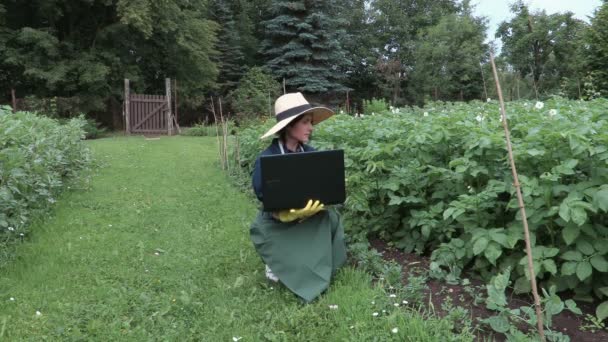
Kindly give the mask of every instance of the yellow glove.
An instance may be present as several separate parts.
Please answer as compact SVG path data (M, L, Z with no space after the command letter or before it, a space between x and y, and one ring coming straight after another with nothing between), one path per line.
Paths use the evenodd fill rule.
M302 220L314 215L320 211L324 209L324 205L318 201L309 200L305 208L299 209L282 210L275 214L274 216L282 222L290 222L298 219L302 219Z

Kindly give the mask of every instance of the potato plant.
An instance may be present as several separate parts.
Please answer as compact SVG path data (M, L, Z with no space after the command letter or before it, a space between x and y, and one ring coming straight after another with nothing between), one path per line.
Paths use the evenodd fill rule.
M526 270L522 223L508 160L498 102L471 102L467 103L430 103L426 107L395 110L355 117L341 114L319 125L311 143L319 149L341 148L345 150L348 197L343 209L346 227L351 235L377 234L409 252L429 253L432 259L431 274L455 283L464 268L473 270L487 281L497 273L508 271L517 292L529 292ZM591 300L594 296L605 299L608 294L608 100L601 99L585 102L553 98L543 102L509 102L506 109L515 157L532 236L535 271L542 287L555 286L557 291L573 290L579 300ZM241 131L241 165L249 171L257 155L268 142L257 139L273 122Z

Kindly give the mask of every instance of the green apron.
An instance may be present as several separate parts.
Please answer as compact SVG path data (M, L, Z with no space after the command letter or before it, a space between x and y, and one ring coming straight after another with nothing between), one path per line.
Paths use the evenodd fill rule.
M251 226L250 230L251 238L257 251L265 263L284 285L308 303L313 300L329 287L331 277L346 260L346 249L344 239L344 232L339 215L334 209L329 208L301 222L283 223L273 218L270 213L261 211Z

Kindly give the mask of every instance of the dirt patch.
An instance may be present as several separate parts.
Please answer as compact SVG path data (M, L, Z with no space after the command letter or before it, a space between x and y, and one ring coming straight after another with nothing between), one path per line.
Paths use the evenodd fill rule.
M454 307L459 306L467 309L474 320L486 318L495 315L494 311L486 309L485 304L486 291L484 282L470 278L471 284L467 286L447 284L430 278L427 283L428 289L425 294L425 298L429 298L434 310L440 318L450 313L442 309L443 304L450 301ZM429 269L430 261L428 257L407 253L387 245L382 239L370 239L370 245L383 255L383 259L394 261L402 265L403 275L416 274ZM572 341L580 341L597 342L608 341L608 331L597 331L593 333L589 331L581 331L580 327L584 322L583 318L565 310L558 315L553 316L553 329L569 336ZM531 296L523 296L510 293L508 299L510 308L517 308L530 305L534 302ZM587 303L577 303L578 307L585 313L594 314L596 305ZM487 338L490 334L496 341L504 341L504 335L496 334L486 328L484 337L480 335L480 339ZM480 303L475 304L475 292L471 292L471 288L476 289L478 294L483 294L484 301ZM407 283L407 275L403 281Z

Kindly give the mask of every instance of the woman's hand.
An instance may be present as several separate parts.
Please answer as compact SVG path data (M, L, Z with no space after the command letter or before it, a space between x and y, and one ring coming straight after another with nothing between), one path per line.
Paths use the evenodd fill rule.
M284 210L278 212L274 212L273 215L274 217L282 222L291 222L295 220L299 219L303 220L318 213L319 211L324 210L324 205L318 201L309 200L305 208L300 209L296 209Z

